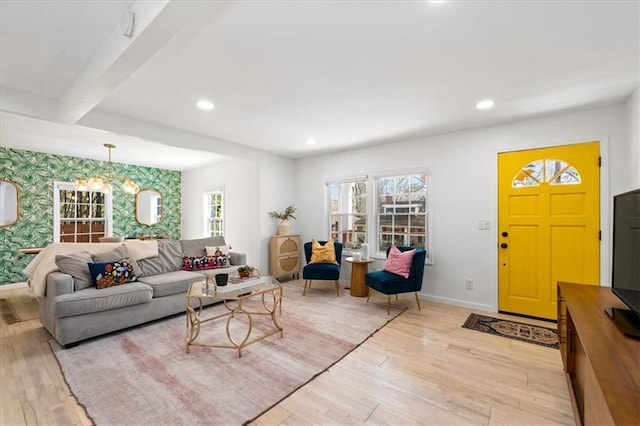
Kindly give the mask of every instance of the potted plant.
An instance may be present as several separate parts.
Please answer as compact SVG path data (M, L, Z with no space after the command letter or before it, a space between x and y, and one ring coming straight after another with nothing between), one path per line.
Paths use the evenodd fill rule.
M253 267L248 265L245 265L240 267L237 270L241 278L248 278L252 276L254 271L257 269Z
M291 235L290 225L288 221L290 219L297 219L294 215L297 209L294 204L290 204L283 212L272 211L268 213L271 218L280 220L277 235Z

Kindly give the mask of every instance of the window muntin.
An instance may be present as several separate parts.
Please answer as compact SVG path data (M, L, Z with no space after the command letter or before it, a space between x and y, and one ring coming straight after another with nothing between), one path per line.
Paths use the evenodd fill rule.
M381 177L377 179L377 252L385 252L393 243L404 246L423 247L429 254L427 234L427 174L413 174L411 175Z
M100 237L108 236L110 232L112 194L95 191L79 191L75 189L73 183L55 183L54 188L54 242L75 242L98 243Z
M205 227L207 235L212 236L224 236L224 200L223 191L219 190L205 193L205 199L204 203L205 207Z
M367 241L367 181L363 179L328 183L330 220L330 238L343 243L346 250L359 247L363 243Z
M581 178L579 172L571 165L563 160L555 159L539 159L527 164L518 171L512 182L512 187L516 188L518 187L537 186L543 183L547 183L553 185L562 185L581 184Z

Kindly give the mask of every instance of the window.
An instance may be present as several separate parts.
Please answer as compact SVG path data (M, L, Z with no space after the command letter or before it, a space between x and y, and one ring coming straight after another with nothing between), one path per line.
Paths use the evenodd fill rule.
M223 190L218 190L204 194L205 218L205 224L206 234L210 236L224 236L224 219Z
M427 174L413 174L411 175L383 177L378 178L376 183L377 193L377 251L384 252L394 243L398 245L426 248L429 259L427 231L428 226L427 215Z
M367 180L364 178L359 180L354 180L339 182L328 183L330 220L330 238L343 242L345 249L355 248L367 241Z
M546 159L542 160L537 160L527 164L520 169L511 183L514 188L518 187L537 186L544 182L552 185L569 185L581 183L581 178L579 173L574 167L562 160L556 159Z
M85 242L98 243L100 237L111 235L112 211L112 195L96 191L76 191L72 183L55 182L54 187L54 242Z

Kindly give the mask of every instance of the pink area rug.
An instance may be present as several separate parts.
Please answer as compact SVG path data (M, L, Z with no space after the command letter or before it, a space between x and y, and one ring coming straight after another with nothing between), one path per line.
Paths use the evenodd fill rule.
M302 287L294 284L284 284L283 318L284 338L276 334L245 348L240 359L236 350L192 346L188 355L185 351L185 317L181 315L87 341L65 351L53 339L50 343L73 394L85 408L89 417L98 425L175 425L179 424L238 425L251 421L337 362L398 315L400 310L387 317L386 306L350 296L344 292L337 298L332 288L315 288L302 297ZM224 322L204 325L200 338L224 338ZM254 333L270 329L271 324L264 316L262 321L254 321ZM206 309L208 316L222 311L223 307L219 305Z

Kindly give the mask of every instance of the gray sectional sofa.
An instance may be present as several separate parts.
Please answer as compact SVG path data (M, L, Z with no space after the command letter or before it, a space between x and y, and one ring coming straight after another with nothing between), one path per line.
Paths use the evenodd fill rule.
M201 281L208 275L215 275L219 273L231 273L237 270L238 266L246 264L246 257L244 253L230 252L230 267L192 271L182 270L183 256L195 257L204 255L206 246L224 246L225 242L223 236L190 240L158 240L158 256L137 260L134 268L138 281L97 290L95 286L84 287L73 281L82 279L60 271L50 272L46 278L46 291L39 301L39 317L44 326L61 345L66 346L90 338L186 311L185 310L185 294L192 282ZM115 248L112 253L101 253L96 261L105 262L116 261L121 254Z

